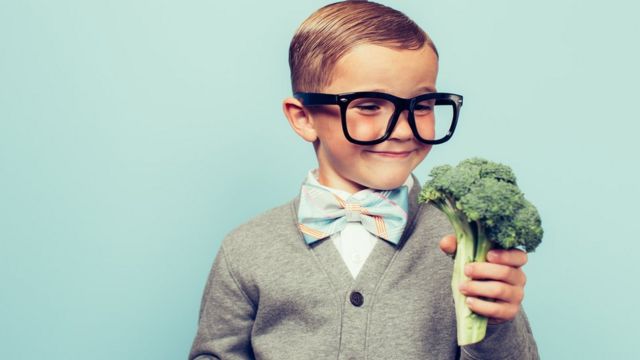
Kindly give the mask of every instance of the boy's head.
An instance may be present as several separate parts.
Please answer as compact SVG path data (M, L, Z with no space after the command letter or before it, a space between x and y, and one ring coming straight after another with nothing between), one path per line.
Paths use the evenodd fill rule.
M390 189L401 186L410 174L429 152L434 134L425 128L427 106L436 102L428 96L414 100L412 125L409 120L407 99L428 93L434 93L438 67L438 54L427 34L403 13L380 4L364 1L345 1L328 5L318 10L301 24L291 42L289 56L293 92L297 95L284 100L283 109L293 129L305 140L313 143L319 163L319 181L324 185L352 192L365 188ZM340 98L332 95L354 92L380 92L385 94L372 94L373 98ZM375 123L381 116L386 116L381 124ZM424 141L419 141L413 134L419 134Z
M399 49L415 50L427 45L437 54L435 45L423 30L404 14L394 9L374 2L364 1L344 1L327 5L314 12L300 25L291 41L289 51L289 62L293 92L319 92L330 84L336 63L348 52L355 47L362 44L372 44Z

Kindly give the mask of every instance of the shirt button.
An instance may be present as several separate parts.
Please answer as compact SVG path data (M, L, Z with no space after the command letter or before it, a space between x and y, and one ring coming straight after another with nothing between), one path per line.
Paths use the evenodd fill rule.
M359 292L355 291L350 294L350 301L354 306L359 307L363 305L364 301L364 296Z

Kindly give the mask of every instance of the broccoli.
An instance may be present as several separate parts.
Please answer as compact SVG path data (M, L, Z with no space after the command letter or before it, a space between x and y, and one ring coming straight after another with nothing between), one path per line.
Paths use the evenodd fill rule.
M457 238L457 246L451 283L457 319L457 339L460 346L479 342L485 337L487 323L487 318L474 313L465 305L466 298L458 289L459 284L468 279L464 274L465 265L472 262L484 262L488 251L492 248L501 248L505 249L518 248L531 252L541 243L543 232L539 215L535 207L526 200L517 185L515 176L510 167L479 158L471 158L461 162L456 166L445 165L434 167L419 196L419 203L430 202L447 216L453 227Z

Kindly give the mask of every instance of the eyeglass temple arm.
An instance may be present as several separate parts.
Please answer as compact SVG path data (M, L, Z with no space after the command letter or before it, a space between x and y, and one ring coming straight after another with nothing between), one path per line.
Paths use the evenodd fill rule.
M338 95L327 94L317 93L295 92L294 97L302 101L303 105L332 105L338 103Z

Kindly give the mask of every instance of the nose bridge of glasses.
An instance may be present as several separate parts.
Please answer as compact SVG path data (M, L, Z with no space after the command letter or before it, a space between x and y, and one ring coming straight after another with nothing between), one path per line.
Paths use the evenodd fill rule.
M405 112L406 111L405 119L408 121L410 116L409 117L410 110L412 107L412 103L415 102L415 99L410 99L396 98L394 102L395 108L395 116L398 117L398 122Z
M414 99L395 98L395 105L397 109L397 111L402 112L405 110L409 110Z
M400 137L410 136L414 136L410 134L414 131L412 130L410 110L412 106L413 99L408 99L396 98L394 102L395 108L394 115L392 116L396 119L390 121L389 127L390 135L393 137L402 136Z

